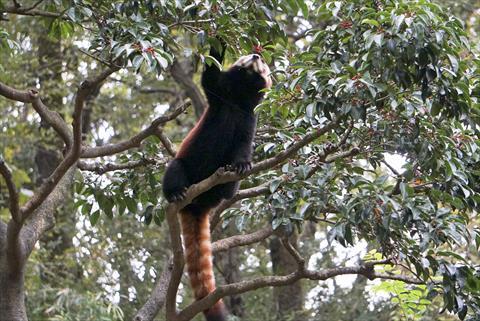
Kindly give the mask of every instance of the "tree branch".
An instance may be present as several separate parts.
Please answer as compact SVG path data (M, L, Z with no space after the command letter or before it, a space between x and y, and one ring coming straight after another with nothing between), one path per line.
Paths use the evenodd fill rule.
M68 148L72 145L73 139L71 131L68 125L58 113L50 110L43 103L36 90L32 89L27 91L23 91L15 89L4 84L0 82L0 95L12 100L21 102L26 103L31 103L34 109L40 116L43 120L51 126L64 141Z
M173 265L171 273L171 277L167 287L166 304L165 303L167 320L172 320L177 316L176 307L176 300L178 287L180 283L183 272L184 264L184 256L181 238L180 226L177 214L179 209L175 204L171 203L167 208L166 215L170 237L170 239L173 255Z
M190 203L195 197L208 190L215 185L237 180L247 176L278 165L286 160L300 149L339 125L339 118L335 120L318 129L306 135L301 139L282 152L273 157L258 163L249 171L242 175L231 172L226 172L224 168L218 169L213 175L202 181L189 187L187 191L185 199L179 202L169 204L166 211L167 221L169 226L170 238L174 256L173 257L174 267L173 265L172 276L167 290L166 305L166 315L168 320L177 320L176 305L176 295L183 271L184 262L183 251L180 235L180 229L177 215L178 211ZM192 318L200 310L191 315ZM216 301L211 302L212 306ZM207 298L211 297L210 294ZM203 300L197 302L203 302Z
M146 303L142 306L134 316L133 321L152 321L159 312L163 306L165 302L167 291L168 285L170 281L172 275L173 265L173 259L169 259L165 265L162 273L158 278L155 284L151 294L148 299Z
M111 155L119 153L134 147L138 147L144 139L152 135L156 134L157 127L163 124L176 118L187 109L190 105L189 103L185 103L176 109L171 113L167 115L161 116L157 118L146 128L131 138L121 142L112 144L107 144L102 146L86 148L82 153L80 158L93 158Z
M42 204L68 170L71 167L75 164L81 155L82 141L82 111L87 98L97 87L101 83L111 74L118 69L111 68L106 70L96 77L84 81L79 87L75 100L73 116L73 143L71 147L67 152L66 156L60 163L51 175L37 190L35 193L20 210L22 223Z
M163 130L158 127L157 127L155 131L155 135L159 138L162 144L165 148L169 154L170 156L175 157L176 153L175 147L168 137L164 134Z
M30 254L39 238L48 230L54 226L54 217L56 209L65 202L71 192L71 187L74 180L75 168L71 167L62 178L55 188L40 206L35 210L30 219L24 226L21 231L20 236L25 246L25 253L27 257Z
M11 214L13 220L18 223L20 222L19 202L19 198L18 194L17 189L13 181L12 173L4 161L2 157L0 157L0 174L4 179L8 190L9 196L9 207Z
M156 282L150 295L146 302L136 314L133 320L136 321L152 321L163 306L165 302L167 294L167 290L172 274L174 268L173 259L170 259L164 268L162 273ZM214 253L227 250L236 247L248 245L259 242L270 236L274 232L270 225L255 232L249 234L232 236L212 243L212 249Z
M241 175L227 171L223 168L219 168L216 172L209 177L196 184L191 185L186 192L186 197L181 201L174 204L180 209L191 203L194 198L216 185L238 180L259 172L265 170L269 169L281 164L303 147L312 142L326 133L338 126L340 119L335 119L335 120L320 128L306 135L300 140L294 143L285 150L272 157L257 163L248 171Z
M80 160L77 164L78 168L85 171L90 171L94 172L99 175L102 175L108 172L112 171L128 169L133 169L135 168L158 163L154 159L144 158L137 161L132 161L118 164L114 163L107 163L103 164L99 163L88 163Z
M20 15L29 16L37 16L53 18L57 18L62 17L62 14L54 12L47 11L36 9L37 8L35 7L39 5L38 4L31 7L24 8L15 6L7 6L3 8L0 12L0 13L4 12L4 13Z
M224 211L229 208L238 201L243 199L250 198L269 193L269 186L271 182L269 181L257 186L246 189L240 190L231 198L227 200L222 201L215 209L211 215L210 220L210 227L212 231L213 231L220 221L220 217L223 212Z
M341 275L353 274L362 275L370 279L387 279L398 280L406 283L415 284L425 284L422 280L403 275L398 275L374 272L373 268L375 265L388 264L387 260L381 260L368 262L362 265L351 267L339 267L327 269L320 271L298 270L290 274L283 276L269 276L261 277L250 280L221 286L204 298L191 304L179 313L175 321L185 321L189 320L202 311L206 310L222 298L226 296L243 293L265 287L272 286L282 286L291 284L301 279L306 279L318 281L323 281Z
M216 241L212 243L212 252L218 252L225 251L235 247L243 246L248 245L262 241L267 238L273 234L273 230L271 226L267 226L257 231L249 234L241 235L237 235L222 239Z
M205 98L198 87L193 81L192 79L185 71L178 60L175 60L171 67L170 72L175 81L179 84L185 89L185 93L191 100L198 118L202 113L208 106L207 102Z

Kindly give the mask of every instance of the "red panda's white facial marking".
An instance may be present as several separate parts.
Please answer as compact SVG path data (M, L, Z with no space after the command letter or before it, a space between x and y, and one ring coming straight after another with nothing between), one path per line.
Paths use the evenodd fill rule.
M252 54L240 57L232 66L237 66L253 70L261 76L265 80L266 84L266 88L271 88L272 82L270 75L270 70L268 66L258 54Z

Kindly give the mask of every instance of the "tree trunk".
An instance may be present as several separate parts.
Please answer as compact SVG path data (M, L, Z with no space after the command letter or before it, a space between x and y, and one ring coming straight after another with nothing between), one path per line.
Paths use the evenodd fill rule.
M24 270L23 266L19 269L12 266L7 258L6 239L6 226L3 224L0 228L0 321L27 321L25 304L24 287Z
M235 283L241 281L240 264L241 266L241 249L237 247L231 249L228 251L221 253L215 254L215 262L219 269L224 279L226 284L230 284ZM230 313L242 319L245 314L245 306L243 301L241 295L232 295L223 299ZM231 223L226 231L227 233L222 233L222 239L228 232L235 234L236 230Z
M276 319L278 321L290 320L301 321L305 319L302 315L303 309L303 292L301 282L296 282L288 286L274 287L273 292L275 305ZM275 275L285 275L293 272L297 269L297 265L294 259L283 245L281 241L277 236L271 239L270 245L272 268ZM297 236L295 232L289 239L290 243L295 247L297 247Z

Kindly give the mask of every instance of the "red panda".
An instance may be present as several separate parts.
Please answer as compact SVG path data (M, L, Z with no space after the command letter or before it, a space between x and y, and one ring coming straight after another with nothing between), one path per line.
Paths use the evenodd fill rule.
M183 199L188 186L199 182L213 174L219 167L228 167L240 174L250 169L253 149L252 145L256 127L256 117L253 110L263 98L263 89L270 88L272 84L269 67L257 53L241 57L226 71L222 71L215 65L206 66L202 76L202 85L208 101L208 106L198 122L183 141L175 158L167 167L163 181L163 192L167 201L174 202ZM213 273L212 256L209 221L209 212L223 200L231 198L238 190L239 182L231 182L218 185L198 196L188 205L179 212L185 251L187 270L196 300L206 296L215 289L215 281ZM207 321L226 321L227 311L223 302L219 301L204 313ZM221 63L224 57L224 48L221 54L212 48L210 53Z

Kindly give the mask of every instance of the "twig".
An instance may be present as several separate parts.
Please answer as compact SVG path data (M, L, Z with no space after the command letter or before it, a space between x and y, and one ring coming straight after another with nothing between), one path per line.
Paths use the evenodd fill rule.
M71 131L69 127L59 114L49 109L43 103L41 99L38 94L38 91L33 89L26 91L18 90L8 86L0 82L0 95L12 100L21 102L26 103L31 103L33 107L43 120L49 124L57 133L63 139L67 146L67 148L70 147L73 141L73 137Z
M168 152L170 156L175 157L176 153L175 147L168 137L164 134L163 130L158 127L155 130L155 134L160 140L162 144L165 148L167 152Z
M24 10L28 11L32 10L38 7L44 0L38 0L38 1L31 6L32 7L28 7Z
M125 67L106 61L80 48L77 48L80 52L97 61L101 63L110 68L116 68L120 69Z
M150 136L155 134L158 126L174 119L186 110L190 106L191 105L187 102L175 110L171 113L167 115L161 116L155 119L148 127L129 139L118 143L102 145L102 146L86 148L82 153L81 158L93 158L111 155L127 150L134 147L138 147L144 139Z
M295 248L289 241L286 237L281 240L283 245L294 259L296 262L298 266L298 270L300 271L304 271L305 269L305 260L299 253Z

